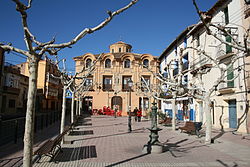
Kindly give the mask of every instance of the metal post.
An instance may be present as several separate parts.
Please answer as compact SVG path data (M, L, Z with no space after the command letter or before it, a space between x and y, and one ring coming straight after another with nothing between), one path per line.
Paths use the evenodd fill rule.
M109 107L109 87L108 90L108 96L107 107Z
M117 93L115 92L114 102L115 108L114 116L116 119L117 115L116 117L117 109L117 100L116 102L117 98L116 100L117 96Z
M175 131L176 129L176 115L177 111L176 100L176 92L173 92L172 107L172 130Z
M157 127L157 107L155 102L152 102L153 106L151 108L152 112L151 123L151 128L147 128L150 130L150 136L149 134L150 139L146 145L144 145L143 152L146 153L162 153L163 151L163 147L161 143L159 142L158 137L159 139L158 131L163 130Z
M76 115L79 116L79 111L78 113L79 106L78 108L79 104L78 97L76 97Z
M82 98L79 98L79 115L83 114L82 113Z
M131 91L133 84L133 80L132 82L131 78L126 82L128 82L129 92L129 107L128 111L129 109L128 114L128 132L130 133L132 131L131 122Z
M128 132L131 132L132 131L131 122L131 86L129 89L129 110L128 123Z

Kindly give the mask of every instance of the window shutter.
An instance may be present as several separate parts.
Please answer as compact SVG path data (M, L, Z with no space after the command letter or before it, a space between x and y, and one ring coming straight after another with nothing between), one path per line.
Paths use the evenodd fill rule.
M230 80L234 78L233 65L231 65L227 67L227 80ZM227 87L234 87L234 81L228 81L227 83Z

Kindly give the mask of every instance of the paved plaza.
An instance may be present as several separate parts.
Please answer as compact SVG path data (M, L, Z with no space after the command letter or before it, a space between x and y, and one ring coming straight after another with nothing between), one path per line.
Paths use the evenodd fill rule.
M207 146L204 142L204 137L199 138L194 135L189 135L185 133L180 133L180 131L171 132L171 127L158 126L163 129L159 132L159 140L164 146L164 152L160 154L148 154L142 153L143 146L149 141L149 129L151 122L147 120L139 122L132 121L132 133L128 133L127 118L125 117L119 117L115 118L110 116L92 116L84 118L74 131L65 137L65 144L62 145L63 152L59 152L53 161L51 163L49 157L44 157L38 162L34 163L34 167L62 166L66 167L71 166L76 167L80 167L84 166L89 167L110 167L114 166L121 167L156 167L187 166L228 167L250 167L250 141L248 135L243 139L242 135L235 135L230 132L226 132L220 135L219 130L214 130L213 135L218 137L213 144ZM13 155L21 157L20 152L12 155L5 155L5 157L14 158ZM38 142L35 149L43 142ZM18 165L17 163L12 166Z

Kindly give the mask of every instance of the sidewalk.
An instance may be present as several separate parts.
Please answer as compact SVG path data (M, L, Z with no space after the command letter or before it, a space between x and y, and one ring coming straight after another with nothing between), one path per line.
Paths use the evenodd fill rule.
M22 166L23 150L23 139L21 138L20 137L15 145L13 142L12 142L0 147L0 167L10 167L8 166L17 167ZM45 141L54 137L58 134L59 134L60 121L58 121L51 125L50 125L46 128L37 132L34 137L34 148L38 147L40 145ZM66 117L66 121L68 124L69 120L69 116Z
M180 131L173 132L170 127L159 126L163 129L159 133L159 140L166 145L165 152L160 154L143 154L142 149L149 139L149 131L146 129L150 127L150 121L136 122L132 121L132 133L127 133L127 117L120 117L116 118L108 116L94 116L85 118L83 124L69 136L66 136L65 140L73 143L71 144L62 144L63 153L59 153L56 157L53 162L49 162L49 157L43 157L40 162L34 164L35 167L60 166L69 166L80 167L84 166L103 167L105 166L110 167L114 166L127 167L152 167L185 166L205 166L210 167L214 166L223 167L250 167L250 140L244 139L240 136L227 132L215 141L215 144L207 145L204 144L204 137L198 139L195 135L190 136L185 133L180 133ZM218 134L218 131L214 131L214 135Z

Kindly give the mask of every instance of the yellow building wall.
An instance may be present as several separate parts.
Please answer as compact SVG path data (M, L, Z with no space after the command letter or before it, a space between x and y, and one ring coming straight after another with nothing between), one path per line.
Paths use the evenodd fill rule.
M129 92L122 89L123 76L131 76L133 84L131 95L131 110L133 111L135 107L140 108L140 97L149 99L149 106L148 112L153 101L152 95L149 93L141 92L140 88L141 82L141 76L150 76L150 82L151 86L155 87L157 86L155 77L153 77L152 73L141 65L144 59L149 59L149 68L153 73L158 72L158 59L150 54L138 54L126 52L124 53L107 53L103 54L100 60L98 60L95 66L95 70L92 75L93 79L93 91L85 92L82 98L89 96L93 98L92 109L103 109L104 106L108 106L112 108L111 104L112 98L116 94L122 98L122 115L127 115L128 108L129 104ZM83 55L75 58L76 66L75 68L78 73L84 66L87 59L89 58L94 62L99 55L94 55L90 53L87 53ZM103 91L103 76L112 76L112 91ZM115 52L119 50L117 47L119 47L123 50L131 49L131 46L126 44L123 47L121 43L118 43L117 46L111 45L110 49L115 49ZM131 68L124 68L124 60L128 58L131 62ZM111 59L111 68L105 68L105 61L107 58ZM76 83L79 84L82 80L77 80ZM85 72L84 74L80 75L81 77L88 72ZM145 110L142 114L146 115Z
M46 76L46 62L45 60L41 60L40 62L39 60L38 71L37 86L38 89L44 89Z

